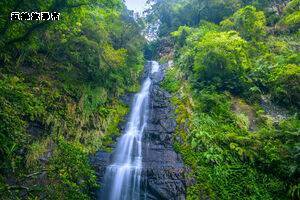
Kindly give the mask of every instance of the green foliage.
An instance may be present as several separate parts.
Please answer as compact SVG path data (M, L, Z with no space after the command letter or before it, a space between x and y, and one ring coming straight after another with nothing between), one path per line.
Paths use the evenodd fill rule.
M185 70L185 73L191 75L192 73L192 65L193 67L196 52L197 52L195 47L199 42L199 41L203 36L209 32L215 32L219 31L219 26L216 25L216 24L205 21L201 21L201 23L198 28L193 28L188 31L188 35L182 37L187 39L186 40L183 44L185 44L182 46L178 45L177 39L178 39L176 35L182 38L181 33L181 31L177 31L172 33L174 39L176 44L177 44L175 50L175 57L179 59L174 60L179 64L180 68Z
M300 1L298 0L291 0L286 6L284 9L284 12L287 13L291 13L296 11L299 10L300 6Z
M279 68L277 68L275 76L273 82L274 86L272 89L273 96L274 100L283 105L291 105L296 107L299 108L300 106L299 101L300 103L300 69L299 65L291 64L287 65Z
M172 36L178 44L180 48L181 47L185 45L185 43L187 37L191 32L191 28L186 26L180 26L177 31L172 32L171 34Z
M247 81L245 75L245 71L250 67L249 61L249 57L247 51L247 43L241 38L240 38L236 32L223 32L217 33L213 32L209 32L203 36L197 45L194 66L195 79L204 84L208 84L212 83L218 88L222 90L229 90L235 93L241 93L243 90Z
M121 122L124 115L128 113L128 107L119 102L116 102L116 103L113 107L109 108L99 107L99 112L101 116L105 119L103 122L103 133L101 136L101 148L106 150L111 151L111 148L108 146L113 143L116 138L120 135L120 131L118 127L119 123Z
M168 69L165 79L163 81L162 85L167 91L172 92L178 91L178 90L180 87L181 83L179 82L180 78L178 77L178 73L176 68L172 68Z
M277 73L281 70L288 72L287 68L297 68L299 64L297 49L298 35L280 36L275 37L271 35L267 37L266 32L266 19L263 12L257 10L252 6L248 6L239 10L230 17L222 21L219 26L209 22L201 22L199 28L181 27L176 31L171 34L175 42L175 61L185 73L196 88L203 88L210 84L217 89L222 91L227 90L237 95L244 96L250 101L258 101L262 93L269 92L275 102L283 106L297 108L297 96L298 92L296 87L298 80L297 72L292 76L289 83L283 74ZM283 99L283 94L289 97ZM286 90L287 87L291 87L291 90ZM239 35L248 41L244 41ZM230 31L235 29L237 32ZM225 30L227 32L219 32Z
M187 199L299 199L299 161L299 132L300 122L298 114L299 106L299 61L297 24L298 0L289 2L286 8L282 5L275 8L272 1L242 1L247 4L252 4L256 6L232 7L236 12L231 16L223 18L219 25L212 23L213 21L190 25L191 21L177 26L178 30L171 33L174 43L174 60L175 66L167 70L165 79L162 86L173 94L172 101L176 109L177 125L174 147L182 156L185 163L191 170L189 177L195 179L195 184L187 187ZM274 104L289 108L291 115L286 119L277 121L267 115L259 105L262 94L271 96ZM236 105L235 96L243 97L243 105L249 110L245 112L239 112L235 110ZM175 27L171 26L169 30L173 31ZM175 6L179 1L173 2ZM266 27L271 25L275 27Z
M280 17L276 17L278 18L276 22L277 23L275 26L276 31L281 32L289 32L294 33L298 31L300 26L300 17L299 13L300 5L300 1L298 0L292 0L287 3L287 4L283 9L280 14L283 15L279 18Z
M171 32L175 31L181 26L188 25L186 26L197 27L201 20L205 20L210 21L217 23L221 21L224 17L229 16L235 11L240 8L240 5L243 4L243 1L235 0L228 1L216 0L212 1L206 0L185 0L163 1L158 1L152 0L156 3L148 10L149 14L147 17L148 21L154 23L160 22L160 26L158 32L159 36L167 36Z
M149 42L145 45L144 50L144 54L146 59L149 60L153 60L153 59L156 55L158 49L159 43L158 41L152 41L150 42Z
M143 26L143 21L134 18L133 13L126 9L123 2L119 0L105 1L101 0L67 1L63 0L39 1L4 1L0 3L0 72L0 116L1 120L0 131L0 193L5 195L9 199L27 198L42 199L47 194L49 198L60 199L87 199L91 198L90 191L94 186L95 180L94 173L88 163L88 154L94 153L100 149L110 151L109 147L120 133L118 126L124 115L128 112L128 108L117 99L126 92L133 92L137 90L140 76L144 63L143 48L145 40L141 33ZM11 11L54 11L62 13L59 21L9 21Z
M233 18L234 28L239 32L241 36L247 40L258 40L265 36L266 32L266 19L264 13L261 11L257 11L255 7L251 6L247 6L235 12L232 18Z
M13 171L20 166L21 158L20 150L26 145L28 138L27 134L26 136L27 121L32 120L38 116L42 112L42 107L40 106L38 101L29 90L28 86L21 82L19 78L15 76L5 76L0 82L0 91L1 95L0 102L0 116L1 120L0 131L0 145L1 163L0 170L8 169L12 169Z
M80 144L73 144L68 142L61 138L58 142L58 145L50 161L49 173L50 181L52 180L54 182L48 186L48 195L55 199L89 199L89 193L97 186L96 181L96 176L94 172L89 164L88 155ZM55 182L58 180L60 182Z
M48 148L51 144L53 142L49 136L48 138L40 140L35 141L31 144L28 147L28 152L26 156L26 166L32 168L39 168L39 159L41 158L47 153L48 149Z
M176 107L177 121L178 124L175 138L182 138L174 143L174 147L183 157L185 164L189 166L192 170L190 175L196 179L197 183L188 188L187 199L198 199L207 196L213 199L288 199L288 192L297 196L297 179L299 167L296 163L298 158L298 145L297 140L300 120L297 116L286 121L282 121L278 127L274 127L263 122L259 125L260 129L255 132L248 132L248 126L240 126L240 117L235 115L231 110L232 104L231 99L229 94L216 93L214 90L203 90L199 93L189 89L187 83L181 79L181 87L171 92L175 96L179 96L180 99L172 100ZM167 72L167 79L171 75Z
M296 31L298 31L300 27L300 11L296 11L292 13L285 16L279 23L279 24L284 26L288 28L285 28L295 32Z
M119 134L118 125L129 109L118 100L125 92L135 92L144 61L143 50L147 58L153 58L162 49L161 45L175 44L174 55L175 66L168 70L162 85L174 95L173 99L176 109L178 127L174 147L182 154L184 161L191 169L191 175L197 183L187 188L187 199L197 199L201 197L215 199L299 199L299 117L297 113L299 109L299 0L292 0L286 5L281 1L229 0L187 0L155 1L148 11L147 21L160 24L157 35L163 37L146 45L141 32L144 27L143 21L135 18L120 0L105 1L101 0L68 1L62 0L40 1L6 1L0 2L0 94L0 193L8 199L26 198L31 199L49 198L60 199L89 199L91 190L96 186L95 174L89 165L88 154L101 149L110 151L110 145ZM252 117L257 118L257 130L248 131L253 119L244 113L232 112L232 94L242 97L249 102L259 102L261 94L270 95L274 102L289 109L294 116L276 123L264 116L262 109ZM61 11L61 20L56 22L40 21L9 22L10 11L33 11L37 10Z

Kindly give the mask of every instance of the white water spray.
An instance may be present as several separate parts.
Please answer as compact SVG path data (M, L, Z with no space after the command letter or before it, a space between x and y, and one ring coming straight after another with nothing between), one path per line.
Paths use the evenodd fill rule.
M151 73L155 73L159 71L159 63L155 61L150 62L152 63L152 68Z
M100 196L100 200L135 200L140 199L140 184L142 165L142 138L143 132L147 124L149 104L149 89L152 82L149 76L148 76L142 85L141 91L137 94L135 96L130 117L126 127L125 132L118 142L114 154L113 164L109 165L106 170L104 180L104 187ZM152 61L151 66L151 73L159 72L159 63Z

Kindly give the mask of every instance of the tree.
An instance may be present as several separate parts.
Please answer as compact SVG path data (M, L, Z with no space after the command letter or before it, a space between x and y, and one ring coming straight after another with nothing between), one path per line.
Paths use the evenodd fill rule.
M211 84L215 85L218 89L223 90L227 90L231 91L236 94L240 93L244 90L247 83L247 79L245 74L246 70L250 68L250 62L247 51L247 42L240 37L237 32L233 31L227 32L209 32L203 36L198 43L196 47L196 52L194 60L194 71L196 80L197 80L206 84Z
M25 9L28 12L32 12L38 10L45 10L49 12L61 12L61 15L67 15L70 10L85 6L91 6L108 7L112 8L118 5L118 1L111 0L107 1L99 0L85 0L80 2L76 1L58 0L52 0L47 2L41 1L27 1L25 2L21 0L6 1L0 3L0 10L4 18L0 18L0 28L1 42L5 45L7 45L26 40L37 30L45 30L46 27L50 25L50 21L38 21L34 22L30 21L26 21L11 23L10 20L10 12L17 11L24 12Z
M266 34L266 19L264 13L261 11L257 11L255 7L251 6L247 6L234 13L233 15L233 19L234 27L241 35L241 36L247 40L258 40L265 36Z

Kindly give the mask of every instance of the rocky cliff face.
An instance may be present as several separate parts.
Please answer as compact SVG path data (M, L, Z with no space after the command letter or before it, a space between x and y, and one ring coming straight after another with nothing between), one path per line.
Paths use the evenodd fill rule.
M186 185L186 170L180 157L172 148L172 134L175 132L176 122L174 114L174 110L170 102L170 95L158 86L164 77L162 72L152 74L153 83L150 89L150 105L148 122L146 130L144 131L142 144L143 148L142 152L143 160L143 165L141 181L141 199L154 200L174 199L178 200L185 199ZM92 164L94 165L98 175L100 183L105 172L105 167L110 164L112 156L108 153L102 152L98 152L91 160ZM150 70L151 65L149 62L146 66L146 74L148 74Z
M163 77L163 73L157 73L152 75L153 84L150 89L150 107L148 124L143 137L143 165L142 178L141 182L143 191L142 195L146 199L185 199L185 190L186 186L185 175L185 168L179 155L172 149L172 134L174 133L176 126L176 122L173 108L169 100L171 96L165 91L158 86Z

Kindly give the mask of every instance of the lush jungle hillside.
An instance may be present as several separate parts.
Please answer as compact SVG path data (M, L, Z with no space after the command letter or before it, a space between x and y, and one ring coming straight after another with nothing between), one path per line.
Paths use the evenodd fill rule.
M157 38L146 48L146 56L160 58L162 63L172 60L174 64L166 72L166 77L163 83L164 88L173 95L172 100L176 109L177 119L177 132L174 138L174 147L182 156L186 165L191 169L189 176L195 182L188 186L187 199L300 199L300 173L299 169L300 159L300 121L299 117L300 87L300 34L300 0L286 1L273 0L267 1L247 1L241 0L225 1L217 0L213 1L203 0L173 0L171 1L156 1L148 12L148 21L159 25L157 31Z
M139 82L139 75L143 68L144 62L142 49L145 41L140 33L143 28L142 21L134 20L132 12L127 10L122 1L118 0L85 0L81 1L73 0L52 0L48 1L38 0L5 0L0 2L0 120L0 199L90 199L91 191L97 186L95 173L89 164L88 155L99 149L105 148L119 132L118 123L127 112L128 108L120 102L120 96L128 92L137 91ZM61 13L59 21L10 21L10 15L12 11L26 12L39 11L55 11Z
M173 139L173 147L180 154L189 170L186 199L300 199L300 136L299 104L300 100L300 0L150 0L152 6L146 11L144 19L138 18L126 8L122 0L1 0L0 5L0 199L93 199L95 189L99 187L96 180L96 174L89 162L89 156L100 149L111 150L111 143L121 134L117 126L128 112L128 107L120 101L124 94L137 91L145 59L159 59L162 64L172 60L174 64L166 70L166 76L162 85L172 96L172 103L176 110L177 129ZM59 21L10 21L10 14L14 11L56 11L61 13ZM148 43L142 35L148 27L156 37Z

